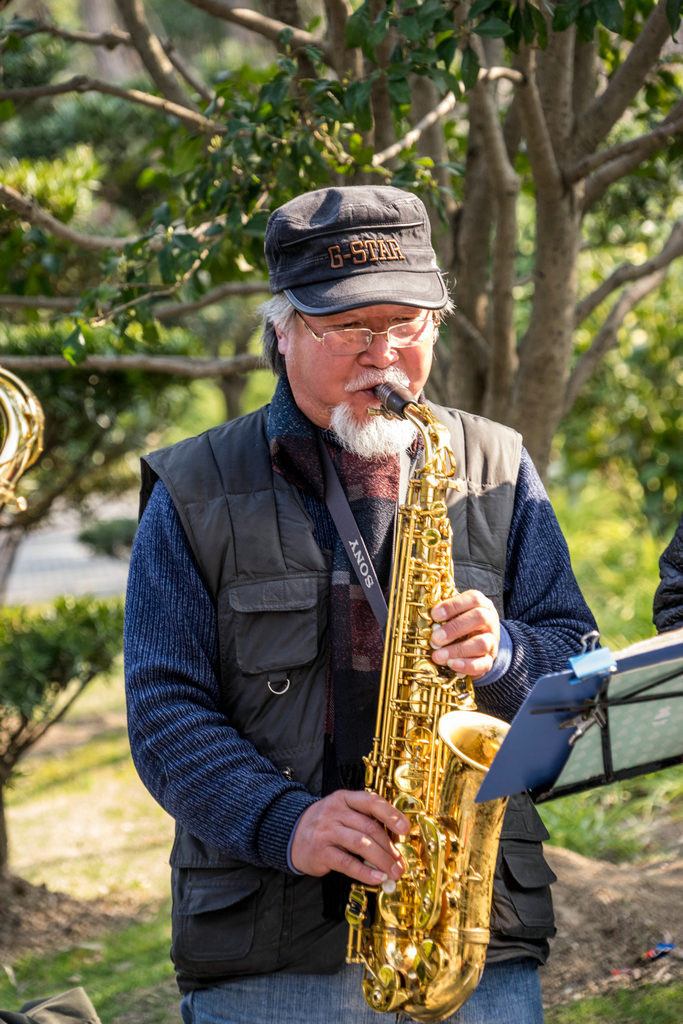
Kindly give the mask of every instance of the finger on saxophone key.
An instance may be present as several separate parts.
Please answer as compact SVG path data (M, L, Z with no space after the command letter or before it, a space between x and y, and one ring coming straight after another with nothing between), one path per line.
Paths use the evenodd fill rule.
M385 874L379 884L383 891L388 894L395 892L396 888L396 882ZM374 870L378 870L375 865L365 859L363 864L365 864Z

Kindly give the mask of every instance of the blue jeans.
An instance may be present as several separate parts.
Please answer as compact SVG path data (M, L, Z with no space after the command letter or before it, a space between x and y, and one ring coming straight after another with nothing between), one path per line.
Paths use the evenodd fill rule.
M207 989L194 991L183 998L181 1008L183 1024L383 1024L405 1024L413 1019L402 1013L377 1014L366 1003L361 990L362 966L348 964L340 973L331 975L273 974L239 979ZM532 959L488 965L474 994L457 1012L446 1019L447 1024L544 1024L537 964Z

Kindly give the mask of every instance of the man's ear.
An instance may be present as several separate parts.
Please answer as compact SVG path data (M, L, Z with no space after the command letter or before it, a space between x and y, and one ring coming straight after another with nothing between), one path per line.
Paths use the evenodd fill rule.
M289 342L287 336L282 332L277 324L273 324L278 344L278 350L282 355L286 354L289 346Z

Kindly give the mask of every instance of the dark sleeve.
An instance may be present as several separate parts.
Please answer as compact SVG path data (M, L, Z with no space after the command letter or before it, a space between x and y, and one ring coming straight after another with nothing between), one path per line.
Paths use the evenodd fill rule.
M144 784L169 814L200 840L237 859L287 870L287 847L297 819L314 798L300 784L288 780L232 727L221 710L215 609L200 577L171 498L161 482L157 482L140 524L132 553L126 599L124 661L130 742L134 762Z
M582 636L598 627L582 595L572 570L568 548L545 490L528 453L523 450L508 541L505 579L503 624L511 640L508 666L504 674L490 684L477 687L477 700L482 710L510 720L538 678L547 673L566 669L568 657L580 653Z
M660 558L659 562L660 582L655 593L653 605L653 621L658 633L683 626L683 514L672 539Z

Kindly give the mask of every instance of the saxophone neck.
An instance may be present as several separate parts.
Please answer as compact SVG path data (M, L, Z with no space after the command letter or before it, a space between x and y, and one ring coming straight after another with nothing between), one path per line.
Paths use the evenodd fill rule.
M410 420L420 432L424 442L425 456L422 474L437 477L441 483L447 487L459 487L458 483L455 479L455 462L450 443L450 433L447 427L435 417L427 406L419 403L407 389L399 385L383 383L373 388L373 392L381 403L381 410L368 410L392 418L400 418Z

